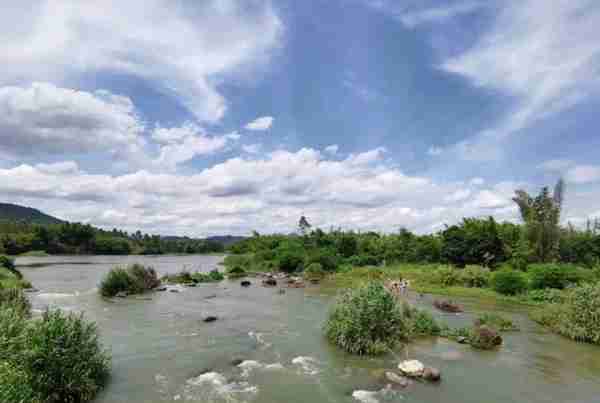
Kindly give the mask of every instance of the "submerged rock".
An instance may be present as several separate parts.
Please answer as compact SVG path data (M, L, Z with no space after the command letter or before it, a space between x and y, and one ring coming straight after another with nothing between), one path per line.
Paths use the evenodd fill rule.
M179 293L180 291L178 289L174 288L170 289L169 288L169 292L174 293Z
M245 361L242 359L236 358L232 360L231 363L232 366L236 366L236 367L243 363Z
M419 377L423 375L424 365L420 361L416 360L408 360L400 363L398 366L399 369L404 375L412 377Z
M119 292L114 296L117 298L126 298L128 295L128 293L123 291Z
M399 375L393 372L387 371L389 372L385 372L385 378L389 381L396 385L403 387L407 387L408 386L410 382L406 377L402 376Z
M251 282L247 280L242 281L240 284L242 287L249 287L251 284Z
M202 320L206 323L209 323L217 321L219 319L215 316L208 316Z
M270 277L263 280L262 283L265 286L271 287L273 286L277 286L277 282L274 278Z
M161 286L156 288L153 290L157 292L162 292L167 291L167 287L165 286Z
M441 380L441 375L440 371L436 368L430 367L428 367L423 370L423 374L422 376L425 380L433 382L437 382Z
M463 310L459 305L454 303L454 302L448 300L438 301L440 300L435 300L433 304L436 308L444 312L453 313L458 313L463 312Z

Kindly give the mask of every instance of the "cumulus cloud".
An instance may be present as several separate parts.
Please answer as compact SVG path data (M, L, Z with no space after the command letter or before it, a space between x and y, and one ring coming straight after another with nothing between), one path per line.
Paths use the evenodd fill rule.
M245 128L252 131L265 131L271 128L274 121L274 118L270 116L262 116L264 117L260 117L245 125Z
M314 224L324 228L337 227L386 231L396 231L400 226L423 232L440 228L441 223L453 223L465 216L493 214L500 219L514 219L516 213L511 207L510 197L517 184L505 183L482 189L463 183L437 183L428 177L407 175L392 163L381 158L383 151L378 149L358 153L341 160L330 159L317 150L306 148L294 152L279 150L258 158L232 158L193 174L161 173L142 171L119 175L92 174L78 168L76 164L69 162L33 166L24 164L0 170L0 191L6 200L35 206L69 220L85 220L97 225L161 233L185 234L198 236L217 233L248 233L253 229L268 232L286 232L292 230L300 215L306 214Z
M335 155L337 154L339 150L339 146L337 144L333 144L326 147L325 147L324 151L329 154L331 155Z
M78 91L59 87L46 83L34 83L23 87L9 86L0 88L0 149L9 154L35 153L39 154L66 153L77 153L95 151L110 151L125 150L137 151L145 144L141 135L144 129L143 122L139 119L133 104L129 98L101 90L93 92Z
M269 1L234 1L208 0L200 2L173 2L166 0L92 1L66 0L26 0L3 7L0 17L0 41L3 45L0 60L3 70L0 84L24 80L68 82L82 73L94 73L104 71L128 74L146 80L157 89L175 97L201 121L215 122L221 119L227 108L226 100L219 90L219 83L227 76L256 69L268 62L271 54L278 46L282 32L282 23Z
M262 148L261 144L249 144L247 145L243 145L242 148L243 151L250 154L257 154L260 152Z

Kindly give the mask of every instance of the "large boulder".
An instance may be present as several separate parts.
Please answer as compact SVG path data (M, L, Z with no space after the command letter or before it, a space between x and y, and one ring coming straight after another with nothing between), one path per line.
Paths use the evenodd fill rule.
M437 382L441 380L441 375L440 371L436 368L430 367L426 367L423 371L423 376L422 374L423 379L424 379L431 382Z
M402 362L398 365L398 369L406 376L413 377L421 377L425 368L421 362L417 360L407 360Z

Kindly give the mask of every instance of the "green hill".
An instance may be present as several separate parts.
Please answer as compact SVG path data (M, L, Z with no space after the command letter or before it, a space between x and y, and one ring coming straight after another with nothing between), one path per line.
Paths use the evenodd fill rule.
M28 223L45 225L52 224L59 224L64 222L64 221L52 216L46 214L36 209L8 203L0 203L0 221L24 221Z

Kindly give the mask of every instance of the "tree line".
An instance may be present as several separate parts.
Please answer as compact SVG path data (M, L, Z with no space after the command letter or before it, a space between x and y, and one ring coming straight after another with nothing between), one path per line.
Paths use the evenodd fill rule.
M255 231L254 236L232 246L231 253L252 255L250 264L276 267L286 271L300 270L312 263L320 263L324 270L332 271L343 265L362 266L403 263L441 263L464 267L468 265L480 265L494 269L503 264L523 271L528 264L554 262L575 264L587 267L600 265L600 226L598 222L588 222L587 228L579 229L571 225L561 226L560 219L565 189L564 182L560 179L552 192L545 186L538 195L532 196L522 190L516 190L514 200L520 211L522 223L498 222L493 217L481 218L465 218L459 223L448 226L434 234L419 235L406 229L390 234L335 230L327 232L320 229L313 229L306 217L301 217L297 233L289 235L261 235Z
M97 228L88 224L76 223L67 223L48 225L33 224L22 221L0 221L0 253L12 255L17 255L33 251L44 251L50 254L103 254L116 255L139 254L157 254L202 253L223 252L224 248L222 244L208 240L187 238L166 238L156 235L145 234L140 231L132 233L115 229L108 231Z

